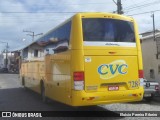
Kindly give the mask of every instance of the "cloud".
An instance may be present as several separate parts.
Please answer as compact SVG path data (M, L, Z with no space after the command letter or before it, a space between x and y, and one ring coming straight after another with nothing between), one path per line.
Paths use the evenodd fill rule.
M28 34L22 31L24 30L35 31L35 34L40 33L45 33L59 24L68 18L69 18L74 14L76 14L73 12L112 12L116 10L117 9L115 4L114 4L112 0L98 0L100 1L94 0L61 0L8 0L1 0L0 3L0 41L4 41L9 43L10 49L14 49L23 46L32 42L32 38L33 37L25 35ZM136 20L138 23L140 33L141 32L143 32L147 30L152 30L152 20L150 16L150 14L145 14L141 15L133 16ZM134 3L129 0L125 1L122 1L123 7L124 8L135 5L138 3L140 3L144 2L144 0L134 1ZM126 14L126 15L153 10L153 6L149 6L151 7L141 8L124 14ZM158 27L160 23L158 19L160 17L157 13L155 16L156 27L158 28ZM5 45L0 43L0 51L5 48ZM59 12L72 12L70 13L57 13ZM154 8L158 8L159 4L157 4ZM58 12L56 13L46 13L48 12ZM27 39L23 42L22 40L23 38ZM152 2L153 1L149 0L147 2ZM9 13L10 12L18 12L16 13ZM4 13L4 12L8 12L8 13ZM37 39L37 37L34 38Z

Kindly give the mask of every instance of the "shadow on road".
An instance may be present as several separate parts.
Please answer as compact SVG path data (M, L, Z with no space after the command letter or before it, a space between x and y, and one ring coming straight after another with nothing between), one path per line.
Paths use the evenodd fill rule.
M46 104L41 101L41 99L40 95L32 91L27 89L27 90L23 88L12 88L8 89L0 89L0 97L1 95L0 103L0 111L54 111L60 111L65 112L69 111L68 113L72 114L76 113L74 111L84 112L84 110L86 115L88 113L86 112L95 111L93 112L94 114L97 112L101 111L109 115L118 116L118 114L112 111L110 111L106 109L99 106L75 107L73 107L66 105L60 103L55 101L50 101L50 102ZM112 119L119 119L123 117L121 117L115 117ZM73 118L77 119L77 117L72 117L73 120ZM99 116L98 120L101 118L101 116ZM102 116L102 120L103 118L104 120L104 116ZM95 116L93 119L97 119ZM86 119L91 119L89 118L83 118ZM66 120L68 118L67 116ZM90 112L89 114L91 114ZM72 111L74 112L71 112Z

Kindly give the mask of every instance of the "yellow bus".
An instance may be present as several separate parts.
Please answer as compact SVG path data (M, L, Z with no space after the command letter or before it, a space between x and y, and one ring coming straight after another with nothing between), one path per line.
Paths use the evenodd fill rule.
M143 71L141 49L137 26L136 22L133 18L121 15L109 13L78 13L63 23L42 36L32 43L24 48L22 54L21 72L20 72L22 83L25 87L29 88L41 94L42 98L44 101L48 98L73 106L82 106L106 104L121 102L127 102L140 101L143 97Z

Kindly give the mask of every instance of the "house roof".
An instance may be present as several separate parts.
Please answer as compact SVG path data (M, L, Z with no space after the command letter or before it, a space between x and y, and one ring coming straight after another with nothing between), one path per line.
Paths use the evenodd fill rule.
M147 31L143 33L141 33L139 34L143 36L153 33L153 30L149 30L151 31ZM157 28L155 31L155 33L160 32L159 28L158 30Z
M153 31L149 31L147 32L139 34L141 35L141 39L143 40L151 38L155 37L154 36ZM155 36L156 38L160 37L160 30L155 30Z

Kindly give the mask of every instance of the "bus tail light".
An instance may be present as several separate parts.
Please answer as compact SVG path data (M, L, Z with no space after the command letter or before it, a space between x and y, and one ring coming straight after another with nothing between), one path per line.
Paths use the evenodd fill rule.
M74 72L73 75L74 85L74 89L77 90L84 90L84 72Z
M139 70L139 78L144 78L144 74L143 70Z
M140 86L144 86L144 74L143 70L139 70L138 72L140 81Z

